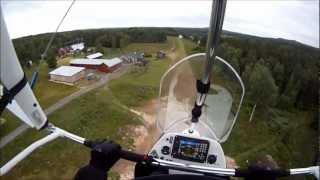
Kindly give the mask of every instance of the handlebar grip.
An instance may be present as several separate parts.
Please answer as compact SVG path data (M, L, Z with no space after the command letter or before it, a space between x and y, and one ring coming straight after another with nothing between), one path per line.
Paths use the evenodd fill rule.
M235 173L235 177L271 177L281 177L290 176L290 171L285 169L236 169Z
M141 162L143 161L148 162L152 160L152 157L146 155L140 154L133 152L125 150L121 150L120 153L120 157L129 161L136 162ZM84 145L92 149L95 145L95 143L101 143L107 140L103 139L100 139L102 140L91 141L93 140L85 140Z
M150 160L150 157L146 155L138 154L130 151L122 150L121 150L120 154L121 158L131 161L135 162L139 162L146 161Z

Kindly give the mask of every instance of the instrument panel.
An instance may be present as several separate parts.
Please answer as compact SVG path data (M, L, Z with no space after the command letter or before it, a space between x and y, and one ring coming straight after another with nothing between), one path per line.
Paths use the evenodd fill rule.
M180 133L166 133L158 140L149 153L150 156L161 159L180 163L198 165L212 167L217 167L226 168L226 164L224 154L220 144L216 141L211 139L200 137L196 137Z
M171 156L174 158L179 159L191 161L195 162L204 163L208 154L209 146L209 141L200 139L193 138L181 136L176 135L174 139Z

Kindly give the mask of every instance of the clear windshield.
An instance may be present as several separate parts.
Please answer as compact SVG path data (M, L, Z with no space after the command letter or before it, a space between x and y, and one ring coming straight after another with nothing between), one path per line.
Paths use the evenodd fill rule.
M170 132L180 132L190 127L191 123L191 111L194 105L197 92L196 89L196 80L201 78L205 61L205 54L195 54L183 59L170 68L164 75L161 80L159 99L158 115L157 119L158 125L161 131ZM244 93L244 89L242 81L234 69L222 59L218 57L215 62L211 77L211 87L202 110L202 114L195 128L202 135L223 142L228 138L238 114Z

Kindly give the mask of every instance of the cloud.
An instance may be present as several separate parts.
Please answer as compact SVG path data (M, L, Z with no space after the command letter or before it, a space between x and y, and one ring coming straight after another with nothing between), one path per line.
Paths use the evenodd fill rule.
M225 28L232 31L244 32L255 35L296 40L319 48L319 7L318 5L319 1L230 1L226 14L225 24Z
M114 27L151 26L163 27L167 26L172 27L207 27L209 23L209 19L211 8L211 1L190 1L77 1L68 15L61 27L60 31L79 29ZM237 32L266 37L284 38L294 40L317 47L319 47L319 11L318 0L310 1L228 1L224 25L224 29ZM57 25L72 1L2 1L1 3L10 34L14 38L28 35L54 31Z

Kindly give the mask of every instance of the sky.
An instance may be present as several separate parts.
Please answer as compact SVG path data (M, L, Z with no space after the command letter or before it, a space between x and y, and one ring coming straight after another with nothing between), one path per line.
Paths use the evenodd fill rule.
M118 1L104 0L95 1L83 0L77 0L58 31L65 31L79 29L119 27L138 27L142 26L149 27L208 27L211 10L211 1L207 0L186 0L172 1L166 0L162 1L150 0L139 1L135 0L127 1L122 0ZM257 1L249 0L228 0L223 28L225 30L264 37L282 38L286 39L293 40L319 48L319 0L261 0ZM68 8L71 2L70 0L44 0L46 1L34 0L25 1L19 0L1 0L1 5L11 38L14 38L48 32L53 32L56 28L60 20Z

